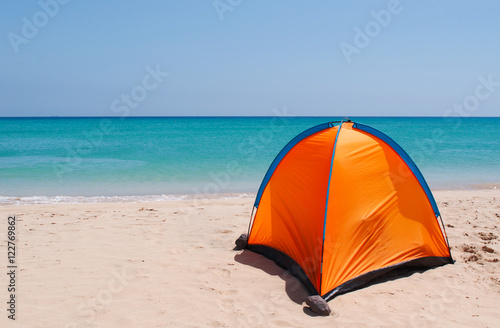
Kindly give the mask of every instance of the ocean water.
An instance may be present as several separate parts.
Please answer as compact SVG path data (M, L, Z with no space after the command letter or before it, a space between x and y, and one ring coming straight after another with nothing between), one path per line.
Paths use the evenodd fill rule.
M0 203L37 203L136 200L180 199L188 197L235 197L256 193L262 179L275 156L288 141L302 131L317 124L342 119L337 117L131 117L127 118L0 118ZM369 125L385 133L401 145L417 164L432 189L496 188L500 186L500 118L353 117L352 120Z

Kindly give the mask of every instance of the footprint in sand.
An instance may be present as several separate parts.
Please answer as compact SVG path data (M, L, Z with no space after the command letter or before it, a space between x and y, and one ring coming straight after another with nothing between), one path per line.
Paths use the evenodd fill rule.
M467 257L465 257L465 263L474 262L476 262L480 260L481 258L480 254L473 254Z
M476 247L473 245L463 244L462 247L461 246L463 252L470 253L476 253Z
M477 249L476 246L467 244L462 244L461 248L464 253L467 253L462 256L463 260L464 258L465 263L474 262L476 262L483 258L482 257L481 254L479 254Z
M220 278L226 278L230 276L231 274L230 270L222 268L210 267L207 269L213 274Z
M484 241L490 241L494 240L498 238L498 236L490 232L488 233L483 232L479 232L478 234L479 238L483 240Z
M236 290L230 289L232 290L221 290L219 294L215 300L215 304L216 304L220 311L228 313L234 313L238 311L237 307L236 306L235 301L241 300L238 296L239 292L240 291Z
M493 253L495 252L494 249L491 248L487 246L484 246L480 249L483 249L481 250L487 253Z

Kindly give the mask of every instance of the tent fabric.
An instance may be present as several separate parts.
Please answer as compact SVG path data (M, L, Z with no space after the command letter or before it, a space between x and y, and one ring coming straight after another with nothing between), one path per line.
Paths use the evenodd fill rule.
M436 216L439 216L440 214L433 196L423 176L420 171L416 165L406 152L393 140L381 132L375 129L365 125L357 123L353 123L353 127L361 130L371 134L377 137L385 142L393 148L406 163L408 165L412 172L419 181L427 196L435 212Z
M360 286L379 275L400 266L411 265L435 266L452 262L449 246L445 237L444 228L439 223L439 211L425 180L413 161L395 142L384 134L370 127L349 121L338 124L326 123L312 128L294 138L278 155L267 172L260 188L254 205L257 209L249 230L248 248L270 258L299 278L311 293L320 295L327 299Z

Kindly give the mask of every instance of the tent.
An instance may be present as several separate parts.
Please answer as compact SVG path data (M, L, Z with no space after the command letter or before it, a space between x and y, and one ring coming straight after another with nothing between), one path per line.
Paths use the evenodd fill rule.
M341 122L331 122L315 126L303 132L290 141L275 158L267 172L258 191L254 205L255 214L251 219L244 247L267 257L288 270L304 284L311 294L317 294L327 301L339 294L358 288L376 277L396 268L405 267L433 267L453 262L439 211L430 189L416 165L398 144L380 131L365 125L346 120Z

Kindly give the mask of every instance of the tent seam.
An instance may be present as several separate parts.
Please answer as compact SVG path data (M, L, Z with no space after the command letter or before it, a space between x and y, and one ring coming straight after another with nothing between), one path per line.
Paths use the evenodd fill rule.
M336 148L342 125L344 121L342 120L339 125L339 128L336 135L334 143L332 152L332 156L330 165L330 169L327 187L326 197L325 204L325 209L322 239L321 255L320 272L320 282L318 287L319 295L321 295L322 280L323 274L323 268L324 246L325 240L326 224L327 214L329 194L334 160Z

